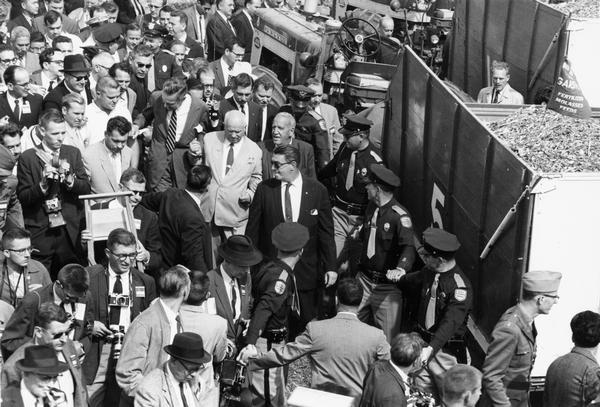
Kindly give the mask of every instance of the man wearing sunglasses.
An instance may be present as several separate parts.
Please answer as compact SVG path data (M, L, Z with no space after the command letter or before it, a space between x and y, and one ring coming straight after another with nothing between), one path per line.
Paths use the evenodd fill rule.
M36 126L42 108L42 97L37 94L33 94L29 92L30 78L29 72L25 69L21 67L13 65L8 67L4 72L3 77L7 88L7 92L0 96L0 117L8 116L10 121L17 124L19 128Z
M87 404L87 395L82 370L81 360L84 354L81 344L75 342L68 337L73 328L73 321L62 307L52 302L46 302L41 305L35 321L33 338L18 348L5 362L2 369L2 394L13 389L19 389L23 373L18 367L18 361L23 359L27 349L37 345L45 345L51 347L56 353L58 360L67 364L67 369L57 375L53 387L58 388L65 394L67 405L82 406Z
M72 93L78 94L84 99L86 106L92 102L92 97L88 82L89 74L91 69L88 62L83 55L66 55L64 59L64 80L45 96L43 104L43 111L52 108L61 110L63 96Z

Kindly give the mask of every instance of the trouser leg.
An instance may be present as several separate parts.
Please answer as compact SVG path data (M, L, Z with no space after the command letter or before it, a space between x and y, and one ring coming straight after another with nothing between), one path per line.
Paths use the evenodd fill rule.
M268 377L271 406L276 407L286 407L287 403L285 397L285 381L282 367L278 367L269 369ZM264 370L254 370L251 361L249 375L249 386L253 397L252 404L253 407L261 407L265 406L265 401L264 392L265 374ZM267 341L263 338L259 338L256 344L257 349L263 353L267 351ZM272 348L282 347L285 343L272 343Z
M402 311L402 295L401 291L391 284L379 284L372 294L371 306L376 326L382 329L390 344L393 337L400 332Z

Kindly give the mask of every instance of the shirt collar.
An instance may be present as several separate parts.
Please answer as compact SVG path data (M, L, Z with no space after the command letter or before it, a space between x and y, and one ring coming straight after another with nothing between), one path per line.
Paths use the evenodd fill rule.
M227 285L231 285L232 280L233 280L224 269L222 265L220 265L220 268L224 283L227 287Z
M115 273L109 264L107 268L108 268L109 277L112 278L116 279L117 275L117 273ZM128 278L130 272L128 270L127 272L119 274L121 277L123 281L124 278Z
M172 310L167 306L161 298L159 298L159 301L165 312L169 321L175 321L178 315Z
M409 377L408 376L401 368L396 365L390 360L389 361L389 362L394 369L399 374L405 385L408 385L409 381Z
M11 103L14 104L16 99L17 98L15 98L7 91L6 93L7 99L10 105ZM23 98L18 99L22 102Z
M194 201L198 207L199 208L201 208L201 201L199 197L194 193L186 189L185 191Z
M289 183L293 186L299 188L301 188L302 184L302 176L300 172L298 172L298 174L296 178L290 182ZM284 186L289 182L282 182L282 186Z

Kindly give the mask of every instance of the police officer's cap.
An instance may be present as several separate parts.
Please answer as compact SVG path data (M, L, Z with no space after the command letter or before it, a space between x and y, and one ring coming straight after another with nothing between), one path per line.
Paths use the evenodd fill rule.
M121 36L122 29L120 25L116 23L109 23L100 26L95 29L93 33L94 39L103 44L108 44L117 41Z
M352 115L348 115L344 116L346 120L345 124L339 131L340 133L345 135L363 131L369 131L373 123L365 117L355 114Z
M309 233L308 228L296 222L284 222L275 227L272 232L271 235L273 245L280 250L286 252L291 252L299 250L305 246L309 239Z
M523 289L530 292L546 294L553 294L557 293L562 275L561 273L552 271L529 271L523 275L522 279L523 283Z
M309 101L311 97L315 94L314 90L306 86L302 85L287 86L288 93L290 98L296 101L305 101L303 102Z
M11 175L14 167L16 163L16 159L12 153L5 147L0 145L0 176L6 177Z
M432 227L430 227L423 232L423 244L426 251L433 255L450 255L456 252L461 247L460 243L455 235L441 229Z
M370 172L368 182L372 182L378 184L382 184L394 188L398 188L401 184L400 178L389 169L382 164L371 164L369 167Z
M150 38L164 38L169 35L168 29L160 25L154 24L153 25L149 25L145 28L144 32L144 36Z

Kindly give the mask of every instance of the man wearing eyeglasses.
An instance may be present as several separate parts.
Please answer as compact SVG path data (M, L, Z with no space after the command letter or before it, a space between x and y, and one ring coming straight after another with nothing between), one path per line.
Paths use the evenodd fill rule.
M42 107L42 96L29 93L30 76L27 70L18 66L14 65L8 67L4 72L4 81L7 87L7 92L0 97L0 117L8 116L10 121L17 124L20 128L36 126Z
M90 401L90 406L118 406L120 392L115 377L115 369L119 354L115 354L115 344L120 344L115 334L126 333L133 319L148 307L156 295L155 283L153 278L136 269L136 259L138 254L136 237L130 232L124 229L114 229L108 236L105 252L108 264L87 267L90 275L90 289L95 303L93 335L91 346L83 363Z
M42 69L34 72L31 76L31 82L45 90L44 91L49 92L57 86L62 80L63 75L62 71L64 62L64 54L59 50L52 48L47 48L40 54L39 58Z
M62 106L62 100L63 96L72 93L80 95L84 99L86 106L93 101L91 92L89 88L88 81L90 69L89 64L83 55L66 55L64 58L64 80L45 96L43 103L43 111L53 108L60 111Z
M14 389L19 389L23 373L18 367L17 362L23 359L28 348L38 345L45 345L50 347L54 350L59 361L67 364L67 369L56 376L53 386L64 393L66 400L66 406L82 406L86 405L87 396L81 361L84 354L81 344L75 342L69 338L69 334L73 329L73 321L64 309L52 302L46 302L41 304L39 311L36 317L33 336L30 340L18 348L5 362L2 369L2 394L4 395Z
M209 66L215 74L214 88L218 90L222 96L224 95L228 89L231 81L233 77L233 69L236 62L242 62L244 54L244 49L239 40L234 37L225 40L224 45L224 50L222 56L209 64Z

